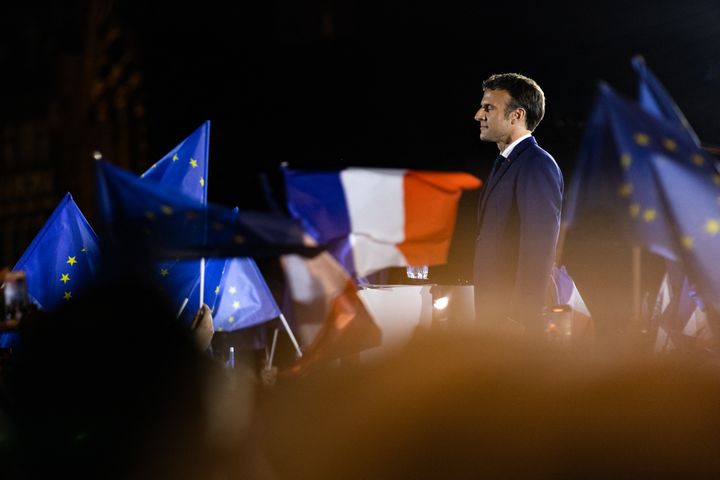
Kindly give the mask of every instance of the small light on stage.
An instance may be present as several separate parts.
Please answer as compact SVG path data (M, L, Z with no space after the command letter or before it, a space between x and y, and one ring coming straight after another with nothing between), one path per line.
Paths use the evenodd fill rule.
M102 154L100 151L96 150L92 152L92 155L95 160L99 160L103 158Z
M433 307L437 310L444 310L448 305L449 301L449 297L448 296L444 296L434 300L433 305Z

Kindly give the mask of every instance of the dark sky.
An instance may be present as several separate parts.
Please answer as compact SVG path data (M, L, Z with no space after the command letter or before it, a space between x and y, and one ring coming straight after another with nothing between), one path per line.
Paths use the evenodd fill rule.
M213 121L211 174L218 179L268 170L284 160L298 166L364 165L472 169L484 157L493 158L492 146L480 145L472 116L480 100L482 80L494 72L517 71L535 78L547 93L547 117L536 132L540 141L570 173L584 120L591 105L597 80L604 79L627 95L634 95L635 81L629 58L640 53L672 94L703 141L720 145L720 126L715 113L720 101L720 2L709 0L570 2L485 1L465 2L326 0L269 0L260 2L209 2L181 8L176 2L104 2L136 39L135 48L142 68L150 121L151 158L159 158L207 117ZM20 52L28 30L46 30L66 48L82 51L87 30L85 6L79 2L72 7L4 6L0 22L0 63L6 77L14 75L13 52ZM28 72L16 83L0 82L23 90L44 79L41 72ZM225 185L219 184L218 195L225 200Z
M590 107L597 80L604 79L624 93L634 95L635 81L629 58L639 52L672 94L704 141L720 144L720 124L715 117L715 106L720 104L720 3L712 1L566 3L478 2L457 4L442 2L371 2L328 0L321 2L263 1L253 5L197 8L186 10L144 6L131 9L128 18L136 22L148 70L150 101L156 123L153 132L170 144L205 118L213 119L213 147L220 158L212 157L222 178L266 168L285 160L296 166L362 165L472 169L484 157L493 158L492 147L480 145L472 116L481 97L481 81L492 73L515 70L537 79L547 94L547 117L536 133L541 143L558 157L559 163L570 173L584 120ZM323 36L323 13L332 12L332 36Z

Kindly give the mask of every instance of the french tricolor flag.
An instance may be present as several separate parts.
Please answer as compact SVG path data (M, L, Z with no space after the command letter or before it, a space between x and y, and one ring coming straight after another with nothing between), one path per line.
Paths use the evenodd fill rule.
M395 169L378 169L349 168L338 171L306 171L285 169L287 201L291 214L302 222L307 232L321 244L328 245L334 256L354 275L364 276L390 266L421 265L433 265L445 263L456 218L458 201L462 191L477 188L482 184L479 179L467 173L419 171Z

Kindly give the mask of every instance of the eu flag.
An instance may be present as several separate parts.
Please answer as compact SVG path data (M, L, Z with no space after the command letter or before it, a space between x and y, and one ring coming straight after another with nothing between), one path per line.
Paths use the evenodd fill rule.
M239 216L231 209L203 203L161 183L146 182L132 174L102 161L97 161L99 211L105 240L112 246L121 249L128 245L136 248L151 249L156 256L169 259L184 258L242 256L274 256L285 253L316 254L319 249L306 246L302 229L298 223L285 217L255 212L244 212Z
M689 142L699 146L700 142L697 136L684 115L665 88L652 72L646 64L642 56L639 55L632 58L632 64L638 76L638 99L639 103L644 110L653 115L675 125L678 129L678 135L684 135Z
M153 279L179 313L182 307L180 317L184 324L190 325L200 305L200 261L178 259L154 263ZM203 298L203 303L207 304L211 309L214 304L216 295L216 287L221 280L224 263L224 259L208 259L205 263L205 286Z
M720 263L720 176L717 171L709 170L687 162L679 162L664 154L657 152L651 156L653 173L661 189L662 199L674 228L674 232L680 245L680 256L691 279L696 285L704 301L712 305L717 313L720 309L720 271L717 267Z
M188 196L206 204L207 200L207 185L209 162L210 121L206 121L190 135L140 176L144 180L160 184L177 190ZM183 320L191 321L196 310L199 306L199 276L202 262L195 260L181 260L175 259L156 263L154 272L159 284L176 308L181 308L186 303L182 314ZM206 281L216 283L219 279L220 273L205 270ZM188 300L192 291L196 292L195 298ZM203 296L204 302L209 304L209 297ZM217 278L211 277L217 274Z
M223 260L224 266L221 280L215 288L216 296L214 301L213 316L216 331L230 331L242 329L263 323L278 317L281 312L254 260L250 258L233 258ZM221 260L211 260L216 263Z
M99 267L99 253L97 236L73 200L71 194L67 193L13 268L16 271L22 270L26 272L28 293L44 310L51 310L77 297L94 280Z
M208 120L145 172L140 177L175 188L183 193L204 203L207 203L207 192L210 126L210 121Z
M674 125L647 113L637 104L621 97L605 84L600 86L600 100L607 125L611 133L612 146L617 156L607 164L609 171L616 171L619 166L621 174L619 181L612 189L621 206L621 218L628 223L633 242L669 260L678 261L678 240L674 234L674 226L662 202L662 193L652 171L651 160L654 155L661 155L673 161L691 166L709 175L714 169L712 160Z
M617 194L618 185L622 185L623 173L618 161L619 153L614 141L602 95L599 91L595 100L592 111L585 127L574 173L569 186L562 218L565 227L573 227L578 220L590 218L624 218L622 211L624 207ZM619 222L620 226L625 226L625 222Z

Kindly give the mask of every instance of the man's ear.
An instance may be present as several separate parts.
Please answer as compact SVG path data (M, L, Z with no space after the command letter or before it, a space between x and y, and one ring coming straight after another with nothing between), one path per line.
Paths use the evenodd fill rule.
M517 108L513 111L512 116L513 120L517 122L526 122L526 111L522 108Z

